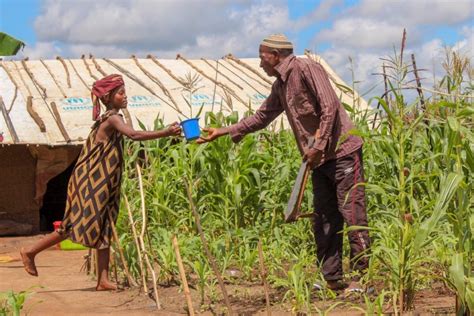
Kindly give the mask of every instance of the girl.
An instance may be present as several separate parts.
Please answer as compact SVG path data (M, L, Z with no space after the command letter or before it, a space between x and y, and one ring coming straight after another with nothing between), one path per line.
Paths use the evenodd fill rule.
M119 111L127 106L127 98L123 79L121 75L113 74L95 82L92 89L93 115L95 122L78 159L69 181L65 214L60 229L49 234L28 249L22 248L20 253L25 269L30 275L39 276L34 261L36 255L42 251L68 238L87 247L97 248L98 270L97 291L116 289L116 285L109 281L108 276L111 234L112 234L110 220L116 221L118 216L123 158L123 135L137 141L180 135L181 129L178 123L173 123L169 128L158 131L137 131L125 123ZM106 106L107 110L104 114L100 116L100 101Z

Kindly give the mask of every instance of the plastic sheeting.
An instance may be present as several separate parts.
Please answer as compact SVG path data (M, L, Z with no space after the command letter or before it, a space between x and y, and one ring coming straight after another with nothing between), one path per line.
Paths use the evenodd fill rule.
M240 59L248 68L227 58L216 60L186 60L179 58L175 60L158 60L159 66L153 59L115 59L111 60L84 58L64 61L64 65L60 60L2 61L0 69L0 94L6 110L0 116L0 131L4 136L3 144L46 144L52 146L82 143L88 136L92 122L92 107L90 95L90 89L96 78L102 78L104 74L121 73L125 81L129 104L128 108L133 124L137 129L139 120L149 129L153 128L155 118L160 117L167 124L195 116L202 105L204 113L222 111L229 114L236 110L241 116L250 108L256 110L270 92L272 79L259 68L259 58ZM337 86L346 85L319 56L311 56L318 60L326 69L343 102L353 106L353 96L346 94ZM44 124L46 130L42 133L39 122L33 119L27 108L27 100L31 96L31 108ZM368 107L363 99L359 99L357 106L361 108ZM282 119L285 127L286 118L283 116L275 121L277 127ZM8 127L7 120L11 121L14 131ZM200 125L204 125L204 115L201 114ZM19 138L15 143L14 133Z

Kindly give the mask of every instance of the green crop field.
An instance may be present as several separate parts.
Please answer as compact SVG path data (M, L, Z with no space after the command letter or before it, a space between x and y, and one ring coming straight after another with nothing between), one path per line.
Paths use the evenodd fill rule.
M364 138L364 162L370 233L373 243L370 254L370 269L363 279L364 284L376 290L372 293L364 294L354 302L342 301L333 291L314 292L312 284L323 280L315 260L315 244L310 220L302 219L295 223L284 224L283 215L301 159L292 132L265 130L247 136L238 144L233 144L229 137L223 137L212 143L201 145L168 139L126 144L126 168L123 181L123 195L118 230L131 276L138 284L153 283L150 265L156 273L155 280L160 286L181 284L171 238L177 236L188 281L199 293L200 306L205 310L214 304L224 306L221 290L199 236L191 206L195 205L200 218L204 234L225 284L234 289L240 285L261 284L262 279L259 267L258 242L262 245L266 276L271 292L282 294L272 297L272 304L280 304L292 312L323 313L320 302L324 302L327 310L342 305L371 314L390 312L396 314L416 307L416 293L440 285L449 293L456 296L458 315L474 310L473 240L474 220L474 140L473 71L467 60L450 52L445 63L446 76L430 89L437 91L426 96L422 105L418 97L407 103L403 86L409 75L406 67L393 60L394 75L388 82L390 93L386 97L369 100L373 110L363 112L346 106L358 127L353 132ZM207 125L220 126L234 123L238 117L207 113ZM308 184L302 207L303 211L312 210L312 192ZM142 231L143 213L146 213L146 226ZM131 217L136 228L136 236L132 230ZM186 190L186 184L190 188L191 202ZM140 178L143 186L143 202L140 189ZM344 251L347 259L349 249L345 244ZM143 247L139 241L138 234L143 236ZM156 128L160 127L160 120L156 119ZM346 260L344 267L347 273L348 264ZM377 121L372 122L377 111Z

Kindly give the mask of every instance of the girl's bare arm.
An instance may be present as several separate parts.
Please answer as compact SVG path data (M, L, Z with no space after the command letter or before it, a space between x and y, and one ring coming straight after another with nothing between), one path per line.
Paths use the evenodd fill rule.
M175 122L168 127L164 129L156 131L138 131L133 129L130 125L126 124L121 116L117 115L112 115L106 120L109 122L110 126L129 138L136 141L155 139L157 138L173 136L179 136L181 133L181 128L177 122Z

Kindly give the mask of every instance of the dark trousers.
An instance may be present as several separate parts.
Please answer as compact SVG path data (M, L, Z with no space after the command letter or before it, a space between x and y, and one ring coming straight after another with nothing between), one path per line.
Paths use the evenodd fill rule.
M313 227L317 248L317 259L322 268L323 275L326 280L341 280L343 276L342 265L343 227L345 222L348 226L367 226L367 220L365 196L365 188L361 186L354 187L357 183L364 182L364 174L362 160L362 150L360 149L341 158L329 161L314 169L312 175L315 212ZM357 271L367 269L368 261L364 255L370 246L370 241L367 229L348 232L350 246L351 268Z

